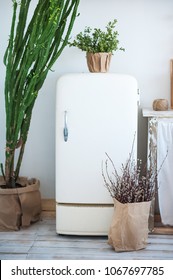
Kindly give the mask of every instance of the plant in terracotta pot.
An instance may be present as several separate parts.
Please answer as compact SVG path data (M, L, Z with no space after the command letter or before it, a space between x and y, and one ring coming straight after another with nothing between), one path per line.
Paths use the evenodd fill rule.
M12 0L13 6L13 13L10 34L7 48L4 57L4 63L6 68L5 89L6 134L5 165L1 163L0 202L0 230L16 230L23 226L28 226L31 222L36 221L40 218L41 208L41 204L39 186L39 180L23 178L19 177L20 169L24 152L31 120L33 108L39 92L44 83L47 75L67 44L75 19L77 15L77 11L80 0L38 0L32 15L30 16L31 11L29 11L31 0L22 0L20 1Z
M147 168L142 164L141 160L135 161L131 152L127 161L118 172L110 156L106 154L107 158L105 162L105 171L102 165L102 174L105 186L108 190L114 202L114 212L108 236L108 243L117 251L126 251L139 250L145 248L147 244L148 232L148 221L151 202L155 195L156 180L158 173L156 165Z
M69 42L69 47L73 46L78 48L86 52L87 61L88 67L90 72L106 72L110 69L109 68L111 57L113 53L114 52L118 50L123 50L124 52L124 48L119 48L118 33L115 29L117 21L115 18L113 21L108 23L105 31L101 31L103 30L96 28L95 27L93 31L91 27L86 27L83 32L80 32L73 41L74 42Z

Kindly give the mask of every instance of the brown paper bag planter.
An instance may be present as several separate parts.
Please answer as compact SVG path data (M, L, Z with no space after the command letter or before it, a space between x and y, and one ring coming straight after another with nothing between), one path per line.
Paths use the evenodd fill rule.
M41 212L41 197L39 189L40 188L40 184L39 180L35 179L28 180L25 178L20 178L18 182L24 187L9 189L3 189L4 182L2 177L0 177L0 231L18 230L22 227L28 227L32 223L40 220Z
M86 54L88 68L90 72L99 72L104 73L109 71L110 63L112 55L111 53L99 52L101 53L89 53L88 51L87 56Z
M148 230L148 223L149 213L151 201L144 202L130 203L121 203L114 199L114 212L113 216L112 221L108 235L108 244L112 246L117 252L126 251L130 251L143 249L147 246Z

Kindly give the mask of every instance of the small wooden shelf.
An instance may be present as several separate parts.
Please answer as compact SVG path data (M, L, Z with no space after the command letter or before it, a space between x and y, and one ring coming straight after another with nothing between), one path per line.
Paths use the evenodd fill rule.
M151 108L145 108L142 110L143 116L143 117L147 117L149 118L153 117L164 118L173 118L173 110L171 109L170 109L166 111L155 111Z

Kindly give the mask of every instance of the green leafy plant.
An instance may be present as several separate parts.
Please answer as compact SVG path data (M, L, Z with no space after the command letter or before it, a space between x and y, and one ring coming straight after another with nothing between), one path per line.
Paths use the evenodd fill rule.
M75 40L74 38L73 42L69 42L69 46L71 47L73 46L78 48L82 50L83 51L94 53L105 52L109 53L113 53L113 51L119 50L123 50L124 52L124 48L120 48L118 47L119 43L118 38L117 40L119 34L118 33L115 29L117 21L115 18L113 21L108 23L105 31L102 31L102 30L98 28L94 28L94 30L91 29L93 28L87 27L84 30L84 31L77 34Z
M30 124L33 108L40 89L43 85L49 71L60 55L67 44L75 19L77 15L77 11L80 0L39 0L29 22L28 14L31 0L21 0L20 2L13 0L13 12L9 42L4 57L4 63L6 67L5 90L6 127L6 140L5 169L1 163L1 169L7 188L11 188L16 187L16 182L18 178ZM16 153L17 148L19 152Z

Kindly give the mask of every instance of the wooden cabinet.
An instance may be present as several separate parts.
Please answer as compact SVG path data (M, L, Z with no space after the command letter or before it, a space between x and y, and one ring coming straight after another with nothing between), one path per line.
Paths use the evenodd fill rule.
M143 117L149 118L148 119L148 167L157 168L157 155L158 151L157 147L158 137L157 129L158 125L158 120L162 118L163 121L172 118L172 122L173 120L173 110L163 111L155 111L151 109L143 109L142 114L143 112ZM152 202L151 206L149 222L149 228L151 232L154 228L154 215L156 214L160 214L159 210L158 199L158 193L156 190L156 195ZM157 187L157 183L156 181L156 185Z

